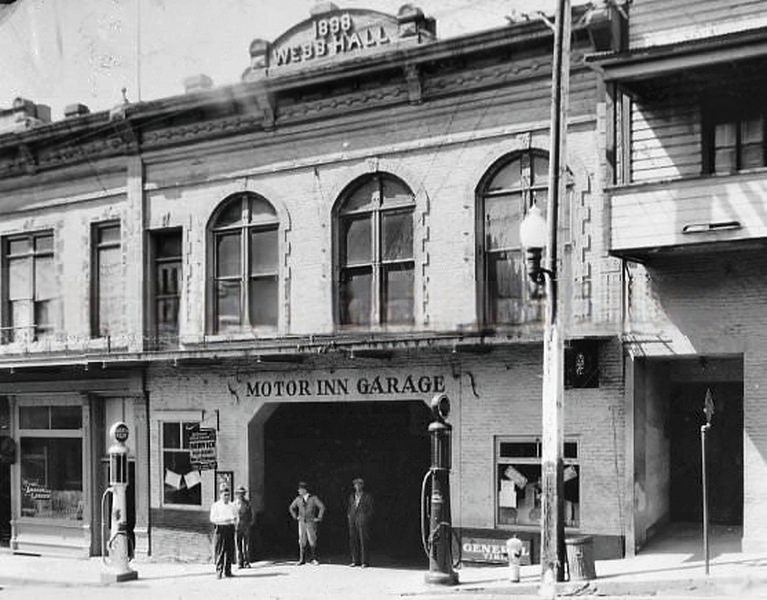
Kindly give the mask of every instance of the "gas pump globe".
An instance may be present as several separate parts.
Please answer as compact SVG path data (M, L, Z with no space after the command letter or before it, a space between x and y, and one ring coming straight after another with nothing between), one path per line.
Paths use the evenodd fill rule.
M137 579L139 574L128 565L131 557L130 542L127 527L127 508L126 491L128 483L128 448L126 442L129 436L129 428L124 422L115 422L110 429L110 437L114 441L108 450L109 460L109 486L104 492L101 505L102 528L102 560L105 568L101 575L102 582L117 582ZM106 499L111 495L112 501L112 509L110 517L110 536L108 541L105 540L104 527L107 521L106 512Z
M449 398L444 394L438 394L432 399L431 408L435 419L428 427L431 444L431 466L424 479L422 489L422 507L428 502L428 537L426 531L426 513L422 517L422 537L425 550L429 559L429 571L425 577L427 583L447 585L454 585L458 583L452 552L453 533L451 519L449 474L451 467L451 440L452 426L445 421L450 411ZM431 494L427 500L426 490L431 479Z

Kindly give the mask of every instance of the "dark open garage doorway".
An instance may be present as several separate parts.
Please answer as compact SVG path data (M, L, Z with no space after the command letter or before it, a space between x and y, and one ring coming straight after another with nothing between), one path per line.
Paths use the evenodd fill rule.
M366 489L373 494L375 501L372 561L378 563L386 562L413 563L423 559L420 537L420 487L423 476L429 467L429 446L427 429L430 418L428 407L421 401L382 401L378 402L310 403L280 404L264 424L264 509L262 517L263 555L297 557L296 526L288 514L288 505L296 495L296 482L305 480L328 508L320 528L319 559L348 562L348 537L345 512L346 500L352 489L351 481L355 477L364 477Z

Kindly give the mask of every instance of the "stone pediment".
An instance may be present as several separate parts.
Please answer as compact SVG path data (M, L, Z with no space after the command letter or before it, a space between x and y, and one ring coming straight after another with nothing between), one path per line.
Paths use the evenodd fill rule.
M402 6L396 16L376 11L360 9L338 9L333 3L314 7L311 17L293 26L272 42L260 39L254 40L250 47L251 63L242 78L248 81L327 66L389 51L404 44L411 45L432 41L436 37L434 20L425 17L420 9L407 5Z

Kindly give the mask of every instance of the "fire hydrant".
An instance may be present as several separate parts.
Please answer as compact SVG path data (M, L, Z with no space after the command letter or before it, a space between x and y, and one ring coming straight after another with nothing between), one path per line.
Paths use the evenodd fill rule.
M510 572L509 573L509 578L511 582L520 582L520 567L523 549L523 544L521 540L515 537L513 537L507 540L506 545L508 559Z

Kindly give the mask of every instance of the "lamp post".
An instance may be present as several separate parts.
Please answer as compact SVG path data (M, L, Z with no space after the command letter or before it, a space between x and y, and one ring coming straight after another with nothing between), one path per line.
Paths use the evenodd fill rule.
M558 0L555 16L551 98L549 190L545 221L539 208L533 203L520 227L520 240L527 253L528 274L536 284L545 284L546 308L544 327L542 409L542 505L541 528L541 596L554 599L557 581L563 581L565 560L564 543L563 459L564 341L559 313L557 236L559 203L564 194L566 162L565 157L565 139L567 127L567 117L571 16L569 0ZM544 267L540 266L544 248L546 252Z

